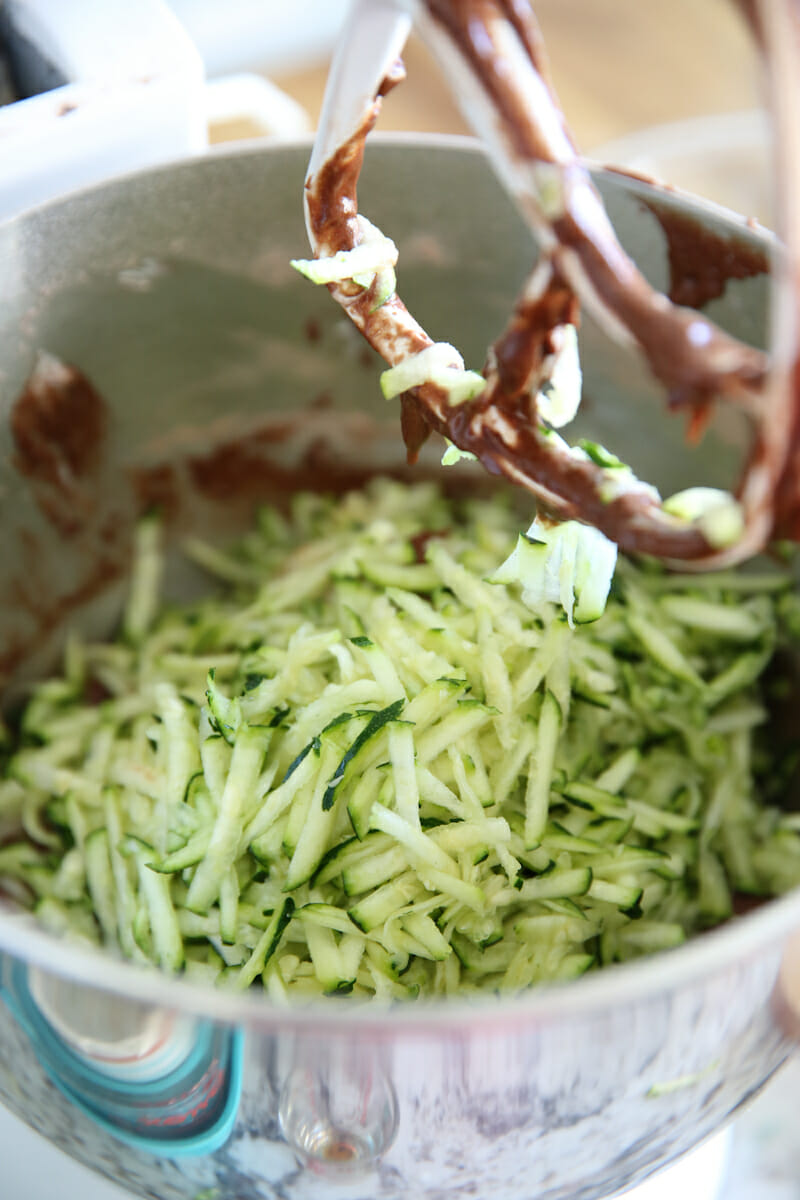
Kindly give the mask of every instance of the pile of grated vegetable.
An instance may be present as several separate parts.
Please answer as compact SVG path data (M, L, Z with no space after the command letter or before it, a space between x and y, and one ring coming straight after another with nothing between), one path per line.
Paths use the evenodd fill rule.
M573 629L555 604L530 611L517 586L490 581L517 541L518 518L504 499L452 502L432 485L378 481L337 501L306 492L293 497L289 518L272 509L261 511L257 526L225 552L194 539L185 551L226 586L208 598L178 608L161 603L162 531L155 517L141 522L127 611L115 643L67 645L63 676L37 685L24 711L0 791L0 824L26 831L0 847L0 888L29 902L49 928L201 980L243 989L259 981L275 1001L333 993L394 998L522 988L671 946L731 915L734 893L773 895L800 883L800 817L761 804L757 776L776 769L756 736L767 717L758 682L778 643L800 632L799 605L784 572L682 576L621 560L604 615Z

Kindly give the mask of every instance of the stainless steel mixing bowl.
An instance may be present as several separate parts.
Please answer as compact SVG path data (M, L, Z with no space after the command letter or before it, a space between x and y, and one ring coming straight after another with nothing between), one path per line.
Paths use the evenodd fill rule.
M675 951L527 995L384 1011L331 1001L326 1007L279 1012L260 994L237 995L190 986L60 941L8 906L0 910L0 1099L59 1146L142 1196L171 1200L278 1200L500 1197L509 1200L592 1200L638 1180L718 1129L791 1052L792 998L798 991L800 896L797 891ZM1 273L0 656L11 701L49 661L66 626L110 629L118 608L133 519L151 501L166 507L176 535L199 526L209 537L241 526L258 497L298 480L343 485L366 467L401 463L397 413L380 399L375 364L327 298L293 275L287 260L305 248L299 201L308 147L272 146L216 155L116 181L24 216L0 230ZM362 185L362 210L398 239L402 293L435 336L454 342L478 366L535 252L527 233L475 145L463 141L401 139L371 145ZM723 424L691 455L643 370L587 323L581 335L586 381L585 427L665 489L728 479L741 431ZM82 368L105 399L103 415L68 470L45 472L21 452L12 410L41 348ZM612 173L599 179L621 237L652 280L668 281L665 227L638 181ZM767 279L732 280L710 307L725 327L755 342L764 342ZM764 249L766 238L723 214L665 192L658 203L715 233L722 253L732 237ZM176 567L168 584L177 594L198 584L188 570Z

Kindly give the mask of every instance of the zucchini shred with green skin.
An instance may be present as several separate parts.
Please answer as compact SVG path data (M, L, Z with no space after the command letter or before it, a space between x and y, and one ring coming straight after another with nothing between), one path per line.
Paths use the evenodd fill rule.
M288 516L263 509L254 528L226 551L191 540L186 551L226 586L223 594L178 607L158 598L164 553L156 519L140 524L128 606L117 642L68 642L62 676L37 685L24 711L0 789L0 828L23 831L0 846L0 888L29 904L48 927L65 936L107 945L127 957L235 989L260 982L276 1003L326 994L395 999L531 987L670 947L732 915L735 892L775 895L800 883L800 820L760 801L758 781L779 770L758 740L767 713L757 683L779 642L798 638L800 614L788 574L667 577L657 566L620 561L605 614L573 630L553 604L531 613L514 586L489 581L518 538L518 519L506 499L451 502L433 485L380 480L337 500L306 492L293 496Z

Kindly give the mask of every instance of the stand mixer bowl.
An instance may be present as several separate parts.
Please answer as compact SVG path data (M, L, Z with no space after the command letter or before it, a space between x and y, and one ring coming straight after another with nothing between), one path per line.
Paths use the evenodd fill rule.
M507 1200L593 1200L639 1181L713 1133L760 1088L791 1052L800 1003L799 895L796 891L666 954L523 995L381 1010L332 1000L324 1007L278 1010L260 992L242 996L187 984L59 940L8 903L0 912L0 1100L57 1145L138 1195L168 1200L301 1200L502 1196ZM176 539L193 528L220 537L242 528L257 502L299 484L344 488L370 469L398 468L403 462L398 413L380 398L376 361L331 302L296 278L287 261L305 247L300 200L308 146L274 145L215 155L118 180L27 214L0 229L5 301L0 327L3 526L0 530L0 660L10 704L52 663L67 627L111 631L119 611L134 519L151 504L162 506ZM536 252L529 235L476 145L464 140L399 138L371 143L362 182L362 209L399 242L402 293L428 326L478 366ZM702 448L689 454L646 372L586 321L580 333L587 399L582 430L605 442L663 490L730 483L742 432L728 423L713 426ZM85 371L103 402L79 469L66 481L20 455L15 405L41 349ZM599 174L598 181L622 241L654 284L668 284L667 215L696 222L724 249L735 244L768 258L769 239L723 212L619 174ZM767 275L730 280L708 309L728 331L763 346L769 296ZM198 577L175 561L166 586L176 596L198 587Z

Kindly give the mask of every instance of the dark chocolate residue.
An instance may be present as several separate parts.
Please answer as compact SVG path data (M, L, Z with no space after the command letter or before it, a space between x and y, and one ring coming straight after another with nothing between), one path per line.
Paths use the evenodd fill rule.
M375 468L375 450L386 433L384 426L367 421L347 425L348 452L343 453L341 442L330 437L328 421L323 421L312 431L310 414L301 412L279 419L272 418L244 433L216 440L202 450L171 446L167 457L151 464L128 468L126 473L133 489L138 512L158 504L170 523L190 523L208 520L216 527L215 512L232 518L239 527L245 510L263 502L285 507L294 493L303 490L338 495L363 486L377 474L407 481L435 478L453 498L496 490L497 481L454 467L443 473L437 465L425 464L413 469L403 463ZM303 446L287 451L283 447L296 439L303 434ZM348 414L336 414L347 424ZM412 394L404 398L413 403Z
M315 343L321 340L322 334L322 330L321 325L318 319L314 317L309 317L304 324L304 333L307 340L311 343Z
M83 483L97 468L107 425L106 404L86 376L78 369L48 354L41 354L28 381L10 412L10 427L15 449L14 463L18 471L31 481L34 498L45 519L66 536L72 536L86 523L92 504Z
M139 466L128 469L128 476L138 503L139 511L144 512L156 510L162 513L168 521L176 516L179 506L179 489L173 466L168 463L160 463L149 467Z
M641 204L657 218L667 240L670 274L669 298L676 304L697 309L722 295L729 280L747 278L769 273L770 267L768 256L762 248L732 236L721 236L713 232L694 217L652 200L643 200Z
M425 408L413 392L406 392L400 396L401 406L401 432L407 451L407 461L411 466L416 462L420 451L431 431Z
M526 391L536 392L539 386L532 386L547 356L552 354L558 349L553 340L554 331L561 326L579 324L579 306L577 298L555 265L548 285L535 300L524 296L518 301L510 324L494 345L501 393L496 398L501 405L504 396L515 399Z
M257 438L228 441L203 455L193 456L187 460L189 478L197 491L207 499L220 503L248 500L266 502L285 502L294 491L309 490L339 494L363 486L375 473L374 469L341 462L324 441L315 441L309 446L300 462L290 467L281 466L265 452L265 443Z
M106 425L105 403L81 370L48 356L42 355L23 391L12 408L10 422L16 449L16 465L23 474L46 481L54 486L62 486L65 480L85 476L95 463Z
M96 706L111 698L113 694L100 680L93 676L89 676L85 682L83 699L85 704L92 706Z
M413 549L415 557L415 562L423 564L426 560L426 551L429 542L433 539L446 537L451 531L447 528L438 530L424 530L410 538L410 543Z
M760 907L767 902L768 898L764 896L759 896L751 894L739 892L733 892L732 901L733 915L740 916L746 915Z

